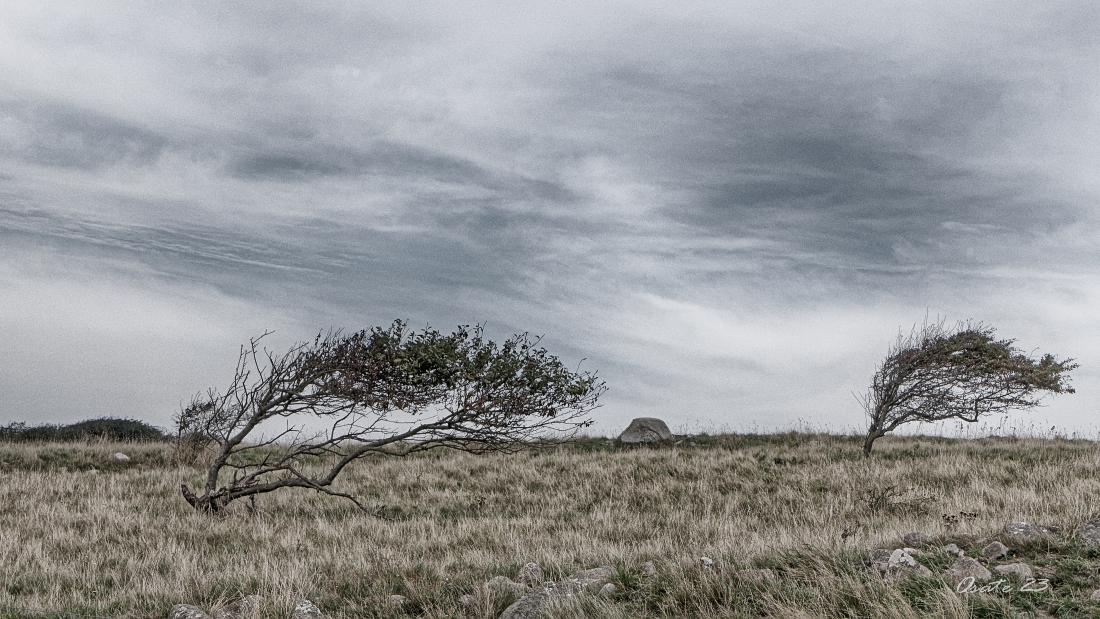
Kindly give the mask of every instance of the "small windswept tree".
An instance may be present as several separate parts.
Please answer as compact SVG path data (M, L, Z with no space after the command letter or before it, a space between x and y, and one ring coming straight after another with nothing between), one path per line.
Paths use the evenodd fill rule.
M347 335L335 332L295 346L280 356L259 347L262 336L242 347L234 378L225 392L212 391L197 397L176 416L179 438L214 447L200 496L182 483L182 495L196 509L216 514L235 500L286 488L306 488L345 498L365 509L354 496L332 489L333 481L351 462L371 454L404 455L442 447L474 452L515 449L525 441L547 434L570 434L592 423L584 417L596 407L607 386L593 373L570 370L526 334L516 335L500 345L485 339L481 328L460 327L450 335L429 329L414 333L400 320L387 329L375 328ZM281 422L280 430L264 434L262 425L270 432L271 422Z
M861 401L871 421L863 448L863 455L868 458L874 441L903 424L914 422L931 422L953 419L975 422L982 416L1000 413L1013 409L1029 409L1037 407L1046 394L1074 393L1066 374L1079 366L1070 359L1059 361L1049 353L1035 361L1013 345L1015 340L996 340L993 328L981 324L961 323L948 330L942 321L913 329L908 337L899 336L875 374L867 394Z

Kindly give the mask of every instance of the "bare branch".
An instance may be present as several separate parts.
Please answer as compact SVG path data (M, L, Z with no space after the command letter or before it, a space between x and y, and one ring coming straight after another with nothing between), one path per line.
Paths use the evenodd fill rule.
M348 464L369 454L404 455L435 448L459 449L473 453L511 449L547 433L571 433L592 423L585 416L596 408L606 387L594 373L570 371L526 334L516 335L500 345L485 339L481 328L462 327L447 336L431 329L411 333L400 320L387 329L376 328L347 335L339 331L319 334L312 343L299 343L282 355L260 348L261 335L242 347L232 383L224 394L212 390L196 398L176 416L180 435L200 436L218 447L208 466L203 495L197 496L184 486L184 496L195 508L216 513L234 500L289 487L307 488L351 500L363 510L357 499L330 487ZM275 419L286 419L286 429L271 435L261 435L258 429ZM233 470L233 480L222 486L222 472ZM310 433L309 427L328 428ZM329 467L318 463L334 459Z

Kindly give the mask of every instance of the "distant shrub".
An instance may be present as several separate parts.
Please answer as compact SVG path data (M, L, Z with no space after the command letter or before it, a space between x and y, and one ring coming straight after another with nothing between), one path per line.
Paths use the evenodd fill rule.
M142 442L166 440L168 437L159 429L144 422L136 420L109 418L105 417L96 419L87 420L68 425L42 425L29 427L23 422L12 423L6 426L0 426L0 440L16 442L33 441L54 441L71 442L100 438L109 440Z

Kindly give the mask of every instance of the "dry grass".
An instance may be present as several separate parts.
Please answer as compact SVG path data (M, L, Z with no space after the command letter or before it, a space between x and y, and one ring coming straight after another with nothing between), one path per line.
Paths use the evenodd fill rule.
M521 565L534 560L552 577L608 563L620 569L620 592L611 600L581 599L556 611L559 617L1014 617L1008 610L1047 608L1061 616L1100 616L1100 605L1083 599L1100 584L1100 555L1067 542L1019 549L1035 565L1050 565L1054 590L1043 594L959 596L935 579L915 579L897 586L874 581L861 564L869 548L899 547L902 534L915 530L973 545L1013 520L1059 525L1068 529L1096 515L1100 486L1100 447L1089 441L1026 439L947 440L914 437L880 439L870 462L860 459L860 441L842 436L794 435L698 437L678 446L629 449L595 439L549 450L481 456L443 451L404 459L379 457L359 463L345 473L339 489L357 493L367 505L382 506L386 520L357 511L350 503L309 492L276 493L259 499L260 517L252 517L242 502L217 520L193 511L179 495L179 483L199 484L203 470L175 463L169 446L109 444L0 444L0 604L115 617L164 617L170 605L183 602L214 610L243 595L258 594L268 601L259 616L285 618L296 601L305 596L336 617L495 617L511 600L488 597L479 585L495 575L514 576ZM739 568L770 567L781 575L776 582L744 583L735 573L704 571L696 566L703 555ZM387 608L386 599L395 592L411 598L403 612ZM647 581L637 569L644 561L655 561L661 575ZM128 465L108 463L115 450L133 457ZM468 609L457 601L465 593L477 594L477 603ZM949 560L937 555L927 559L935 567Z

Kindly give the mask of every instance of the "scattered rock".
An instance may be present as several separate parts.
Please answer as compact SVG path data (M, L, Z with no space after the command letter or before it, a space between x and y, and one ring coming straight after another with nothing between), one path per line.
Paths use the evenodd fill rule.
M918 562L915 557L921 556L920 551L913 548L904 548L895 550L877 549L870 553L868 562L872 571L885 579L898 579L913 575L927 576L933 574L930 570Z
M1009 550L1005 545L998 541L993 541L981 550L981 555L991 561L1008 556Z
M888 568L910 567L914 568L919 564L913 556L905 549L897 549L892 552L887 564Z
M913 574L927 576L933 574L930 570L916 561L910 551L915 551L915 549L907 548L893 550L886 563L885 570L880 567L879 571L884 574L884 578L897 579L906 577Z
M742 579L754 582L762 582L770 580L776 580L776 574L770 569L765 568L763 569L747 569L741 570L737 573Z
M649 561L644 563L640 567L641 571L644 576L649 578L653 578L658 576L658 572L653 561Z
M1074 534L1086 545L1096 545L1100 544L1100 517L1086 522L1082 524L1075 529Z
M408 601L408 597L401 595L395 594L388 597L388 605L392 607L401 607Z
M531 562L526 564L519 570L516 581L531 586L537 586L543 583L544 579L543 569L536 563Z
M616 585L612 583L607 583L599 590L598 595L601 597L606 598L612 596L618 589Z
M167 619L210 619L208 615L198 608L192 605L182 604L177 604L171 608Z
M668 441L674 438L666 423L658 418L635 418L619 436L619 440L625 443L638 443Z
M992 570L995 572L1002 575L1016 574L1021 580L1027 581L1026 580L1034 578L1034 573L1031 567L1025 563L1016 563L1012 564L1009 564L997 566Z
M310 601L306 599L303 599L296 605L291 615L291 619L316 619L322 617L323 615L319 608Z
M701 567L705 569L708 568L712 568L714 565L714 561L708 557L704 556L699 559Z
M1056 527L1039 526L1024 522L1013 522L1005 525L1004 532L1016 541L1027 542L1052 537L1059 531Z
M1092 600L1096 601L1100 601L1100 589L1096 589L1098 590L1093 591L1089 599Z
M911 532L903 536L903 543L907 546L915 548L923 548L932 544L932 538L927 534L920 532Z
M473 606L476 602L476 597L471 594L463 594L459 599L459 603L463 606Z
M991 572L984 567L975 559L963 556L958 558L954 564L946 571L946 575L949 581L954 587L958 588L959 584L966 579L972 578L974 582L981 581L986 581L992 577Z
M541 616L553 602L587 591L598 585L602 586L618 574L613 566L602 566L597 568L577 572L562 581L546 583L533 589L528 593L505 609L498 619L535 619Z
M504 576L496 576L489 580L485 585L485 589L491 593L510 596L521 596L528 592L528 586L524 584L515 582Z
M130 458L125 454L121 452L117 452L111 456L111 459L116 462L124 463L130 461Z
M958 556L965 556L965 552L961 549L954 543L950 543L943 547L943 551L949 552Z

